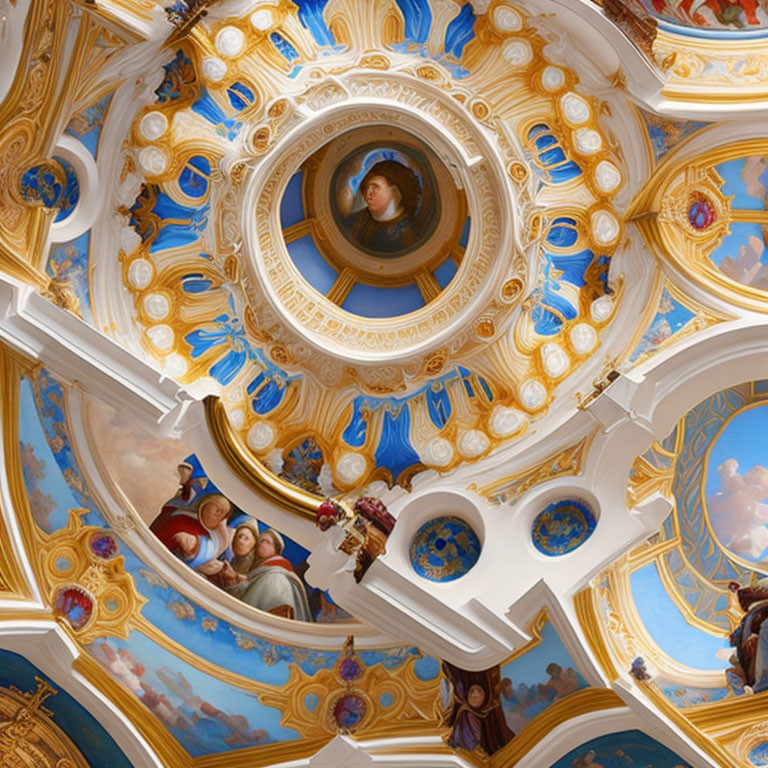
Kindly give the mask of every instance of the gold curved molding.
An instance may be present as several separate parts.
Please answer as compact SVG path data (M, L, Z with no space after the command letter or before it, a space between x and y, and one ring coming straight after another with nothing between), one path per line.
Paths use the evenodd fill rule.
M684 734L697 746L714 759L724 768L740 768L741 764L732 760L732 754L715 741L707 731L707 716L715 709L714 722L718 722L724 706L701 705L695 709L680 710L652 683L638 683L643 693L665 717L681 729ZM579 623L585 635L589 647L610 679L615 680L619 677L598 612L598 601L600 597L595 587L591 586L586 588L573 597ZM609 628L613 632L625 631L619 625ZM760 710L764 717L765 702L760 700ZM728 704L732 704L734 700L729 700ZM729 707L726 712L731 713Z
M592 588L587 587L574 595L573 600L577 618L589 646L597 660L602 671L611 683L618 679L619 674L608 649L596 611Z
M18 520L22 547L28 555L35 552L35 542L32 527L24 524L23 520L28 516L32 519L28 500L23 483L23 473L19 449L18 423L19 401L19 382L22 370L31 366L30 362L0 344L0 399L2 406L0 421L2 428L2 442L6 460L0 467L0 471L5 471L10 491L11 505L0 512L0 581L4 582L4 587L25 599L33 599L33 590L22 573L3 519L4 515L14 517ZM19 510L23 510L27 514L19 515Z
M720 243L727 232L729 223L740 220L743 211L731 210L730 201L721 194L722 181L714 169L720 163L753 155L764 155L768 150L768 143L763 137L724 143L692 156L683 148L672 152L657 168L631 203L626 215L626 220L635 224L650 249L663 262L731 304L755 311L767 312L766 291L740 283L728 277L710 260L709 256ZM717 210L720 221L708 231L702 234L692 233L682 223L683 209L679 204L691 194L704 189ZM715 317L721 314L706 310ZM720 319L731 319L726 315L721 315Z
M227 416L225 408L219 397L210 394L204 401L206 419L212 438L222 457L239 477L247 483L256 493L298 516L313 522L316 518L316 510L323 500L321 496L311 493L284 480L270 470L256 458L246 446L240 434L232 426Z
M598 431L594 430L579 441L518 472L500 478L480 487L474 482L467 486L468 490L474 491L490 502L495 504L506 503L515 504L528 490L541 483L559 477L570 475L577 476L580 472L592 441Z
M39 768L88 768L88 763L72 740L53 720L55 714L42 705L46 700L58 694L58 690L36 675L36 691L22 691L12 686L8 688L0 688L0 759L2 765L15 766L33 765Z

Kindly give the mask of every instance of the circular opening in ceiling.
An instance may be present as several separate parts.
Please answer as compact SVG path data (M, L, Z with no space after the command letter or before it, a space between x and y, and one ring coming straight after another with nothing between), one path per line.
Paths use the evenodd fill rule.
M280 217L284 240L292 262L304 279L317 291L349 314L375 318L395 317L414 312L430 303L450 284L459 269L469 237L470 224L465 195L444 164L425 142L399 127L375 125L353 129L323 145L306 160L288 184L281 201Z
M433 168L426 155L410 147L392 142L376 142L362 147L349 154L336 169L330 188L329 206L333 213L335 224L353 246L377 258L390 258L408 254L426 242L433 232L439 218L440 202L435 183Z

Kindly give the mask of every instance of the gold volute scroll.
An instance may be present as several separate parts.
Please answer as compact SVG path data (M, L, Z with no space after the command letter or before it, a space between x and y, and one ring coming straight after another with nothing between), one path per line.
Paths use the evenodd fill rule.
M302 489L280 478L252 455L239 434L232 426L227 417L225 407L217 396L209 395L204 401L207 423L216 446L224 459L234 471L260 495L279 505L288 511L314 522L317 508L323 501L322 497Z

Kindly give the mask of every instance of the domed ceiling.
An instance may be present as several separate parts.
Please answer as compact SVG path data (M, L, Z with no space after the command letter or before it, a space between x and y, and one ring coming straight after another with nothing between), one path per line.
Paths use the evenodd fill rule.
M768 733L765 729L768 471L763 452L768 360L763 353L766 298L766 187L764 7L758 2L359 0L12 0L0 2L0 340L3 461L0 492L0 756L16 765L76 766L568 766L676 768L768 765Z

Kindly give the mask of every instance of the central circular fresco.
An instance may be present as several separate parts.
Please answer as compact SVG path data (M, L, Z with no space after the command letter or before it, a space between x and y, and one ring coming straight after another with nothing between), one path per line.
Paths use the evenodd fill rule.
M432 98L434 114L423 113L410 104L413 94L389 74L386 85L390 98L385 100L383 86L360 74L351 74L348 85L361 102L335 102L305 121L300 133L288 133L254 164L241 201L249 271L248 290L253 319L258 327L274 327L276 312L287 335L282 345L289 350L308 343L326 359L364 365L374 362L409 364L448 341L458 350L475 341L473 324L479 312L507 317L521 299L527 264L513 244L516 209L505 170L479 126L448 96L425 84L418 84ZM489 300L513 277L516 286L488 313ZM255 127L251 140L254 147L267 128ZM361 101L371 95L380 99L375 110Z
M370 125L347 131L316 150L302 165L285 190L281 205L283 236L292 262L310 286L348 313L364 317L392 317L417 311L435 299L455 277L463 259L470 228L465 195L443 163L425 142L397 126Z
M378 141L364 146L349 155L336 170L331 188L330 205L337 225L352 245L375 257L394 257L410 253L428 240L435 227L439 213L439 202L432 168L426 155L405 145Z

